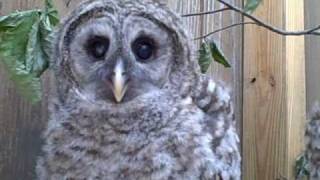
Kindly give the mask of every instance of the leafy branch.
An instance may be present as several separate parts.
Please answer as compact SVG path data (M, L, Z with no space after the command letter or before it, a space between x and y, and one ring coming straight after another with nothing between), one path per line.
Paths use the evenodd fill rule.
M222 52L218 47L214 41L210 41L212 42L206 42L202 43L202 44L199 51L200 56L199 59L199 63L202 73L206 73L211 63L211 62L215 61L223 65L224 67L228 68L232 67L231 66L226 59Z
M287 31L273 26L264 22L260 19L250 14L251 13L256 9L261 1L262 0L249 0L245 6L245 9L242 9L233 5L229 3L224 0L216 0L227 7L214 11L209 11L197 13L185 14L181 16L184 17L188 17L197 16L208 15L226 11L228 10L232 10L239 13L253 21L254 22L248 22L238 23L235 25L239 25L254 24L263 27L271 31L281 35L288 36L294 36L315 35L320 35L320 32L317 30L320 30L320 25L316 26L316 27L300 31ZM209 36L217 32L212 32L208 34L201 37L195 38L196 39L201 39ZM234 28L234 25L230 26Z
M7 16L0 17L0 59L2 60L2 64L6 67L11 79L15 82L18 91L32 102L35 103L41 100L41 82L40 77L49 66L49 61L51 42L50 40L51 34L54 28L59 22L57 10L53 7L52 0L45 0L45 8L42 10L32 10L13 13Z
M261 0L247 0L244 9L235 6L224 0L215 0L217 1L224 5L225 7L217 10L201 12L197 13L183 14L182 17L190 17L207 15L214 14L231 10L236 12L251 20L250 22L243 22L235 23L219 29L217 29L209 33L194 39L195 40L207 39L209 37L214 34L234 27L246 25L255 25L260 26L278 34L285 36L292 36L315 35L320 35L320 32L317 30L320 30L320 25L317 26L313 28L300 31L287 31L273 26L269 24L264 22L260 19L250 14L259 6L259 4L263 1ZM211 63L208 58L203 59L204 55L202 57L200 52L199 64L204 64L207 66L200 66L206 68L201 70L205 73ZM210 46L210 44L205 44L208 42L206 41L201 45L201 49L203 47ZM207 53L216 54L214 53L224 54L219 50L215 52L212 51ZM222 63L217 60L213 58L213 61L217 61L218 63ZM222 62L227 62L227 59ZM208 62L205 62L206 59ZM210 42L213 43L215 42Z
M242 22L238 23L232 24L231 25L215 30L203 36L193 39L196 40L204 39L204 41L201 45L199 52L200 55L198 60L201 70L202 73L206 73L210 66L212 62L216 62L223 65L224 67L229 68L231 67L222 51L221 51L213 40L209 41L206 39L210 36L216 33L235 27L240 25L253 24L257 24L254 22ZM228 7L227 7L216 10L197 13L185 14L181 16L184 17L200 16L204 15L213 14L226 11L228 10L232 10L232 8ZM247 2L245 6L245 11L250 12L252 13L258 6L261 2L261 0L247 0Z
M317 26L313 28L301 31L286 31L268 24L264 22L258 18L250 14L244 10L233 5L223 0L216 0L219 2L223 4L227 7L234 11L239 13L255 22L257 24L255 25L261 26L271 31L281 35L288 36L292 36L311 35L320 35L320 32L318 32L316 31L320 29L320 25Z

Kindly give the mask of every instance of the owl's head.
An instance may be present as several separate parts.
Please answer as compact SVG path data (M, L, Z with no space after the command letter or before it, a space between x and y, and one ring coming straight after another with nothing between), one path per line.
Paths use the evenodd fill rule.
M169 10L161 3L155 2L151 0L91 0L80 5L65 21L62 25L56 39L55 46L55 52L53 57L60 96L64 95L73 89L75 89L94 101L102 101L110 103L119 103L131 101L143 94L170 88L179 92L186 91L198 72L198 67L192 55L188 37L179 17L174 13Z

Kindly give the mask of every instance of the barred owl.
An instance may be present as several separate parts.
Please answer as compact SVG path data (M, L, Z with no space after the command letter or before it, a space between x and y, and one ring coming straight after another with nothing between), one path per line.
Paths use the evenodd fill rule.
M224 179L240 179L240 158L232 106L228 88L219 85L200 73L200 68L194 55L191 38L187 33L178 15L171 11L161 2L154 0L91 0L83 3L70 14L59 28L54 43L52 62L56 81L56 91L50 110L51 116L44 137L43 156L38 159L37 172L39 179L51 180L64 179L140 180L147 179L157 180L164 179L192 180L201 179L214 179L217 175Z

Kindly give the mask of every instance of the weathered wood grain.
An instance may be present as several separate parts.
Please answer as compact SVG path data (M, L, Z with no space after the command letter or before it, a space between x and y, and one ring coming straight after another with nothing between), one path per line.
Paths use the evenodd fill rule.
M305 144L304 141L304 134L306 119L306 93L305 50L305 39L302 35L302 37L286 37L286 52L287 80L287 112L288 144L288 152L287 156L288 160L288 173L287 177L290 179L294 179L295 167L295 162L297 158L302 152L304 149ZM291 31L304 29L304 2L300 0L286 0L286 29Z
M303 125L305 118L305 109L304 48L303 37L287 37L281 36L255 26L246 26L244 32L244 84L243 143L243 161L244 179L249 180L267 180L294 179L293 172L294 160L301 151L303 144ZM255 14L267 22L281 28L291 30L296 30L303 29L303 6L302 1L296 0L283 0L279 1L265 0Z
M284 37L279 36L258 27L248 26L244 28L244 78L243 101L244 105L243 116L243 162L244 178L247 180L273 180L281 177L281 175L285 176L286 172L286 163L285 159L286 153L286 112L285 107L286 99L285 86L284 82L285 78L285 50ZM284 7L283 3L279 3L271 0L266 0L259 8L256 13L259 17L263 17L266 21L280 27L284 27L283 11Z

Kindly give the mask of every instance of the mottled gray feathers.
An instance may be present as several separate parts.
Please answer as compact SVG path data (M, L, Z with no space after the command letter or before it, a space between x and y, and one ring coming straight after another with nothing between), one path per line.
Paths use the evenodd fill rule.
M51 102L50 119L44 135L46 143L43 148L45 155L38 160L37 172L40 180L72 179L131 180L139 179L164 180L168 179L195 180L210 180L217 176L221 177L225 180L240 179L240 165L239 140L236 131L231 99L229 90L221 85L210 80L205 75L201 75L199 66L193 54L192 42L178 15L171 11L160 1L146 0L91 0L83 3L65 19L56 35L55 46L52 61L56 77L56 87L57 93ZM108 69L114 65L119 60L125 59L133 80L130 87L133 91L127 95L128 99L121 103L112 102L110 94L101 78L108 75ZM83 44L90 35L105 32L111 40L110 52L103 61L93 61L86 54ZM154 55L154 60L146 63L137 62L131 50L132 41L140 35L152 37L157 43L158 53Z

